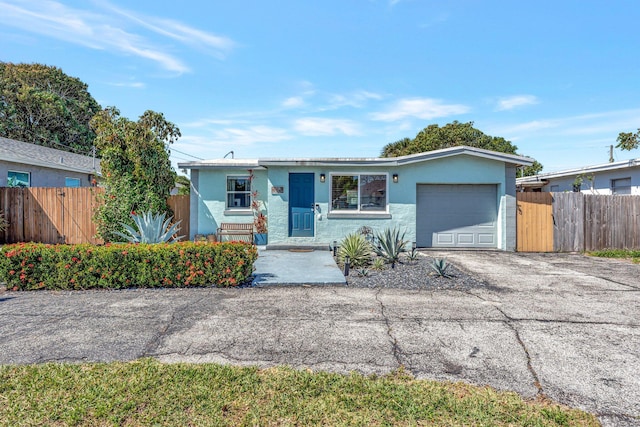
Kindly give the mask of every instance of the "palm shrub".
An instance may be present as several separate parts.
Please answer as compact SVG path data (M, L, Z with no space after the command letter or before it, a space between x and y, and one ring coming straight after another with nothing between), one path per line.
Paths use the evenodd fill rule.
M172 216L166 219L166 213L153 214L152 212L148 211L139 215L132 213L131 217L136 227L134 228L127 224L121 222L121 226L125 229L126 233L115 231L113 233L131 243L159 243L174 242L179 240L185 236L175 236L179 229L178 225L181 221L171 225Z
M349 257L351 266L356 267L361 267L367 265L370 261L372 249L371 245L364 235L357 233L353 233L346 236L341 242L338 251L338 258L339 262L344 263L347 255Z
M376 234L376 239L379 245L373 249L376 253L376 254L384 258L389 264L390 262L392 268L395 268L395 264L399 261L401 253L405 252L408 241L404 240L406 232L402 232L398 229L394 227L393 229L387 228L381 233Z

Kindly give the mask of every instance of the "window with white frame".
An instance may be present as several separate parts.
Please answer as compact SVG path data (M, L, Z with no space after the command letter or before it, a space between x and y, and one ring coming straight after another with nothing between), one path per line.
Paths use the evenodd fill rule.
M226 208L229 210L246 210L251 208L251 183L249 175L227 176L226 197Z
M28 172L12 171L8 171L7 180L7 186L12 187L30 187L30 173Z
M331 174L331 211L336 212L386 212L388 203L387 196L387 188L388 174Z
M81 185L80 179L79 178L75 178L65 177L65 187L80 187Z
M611 182L611 188L612 194L625 195L631 195L631 179L629 176L628 178L612 179Z

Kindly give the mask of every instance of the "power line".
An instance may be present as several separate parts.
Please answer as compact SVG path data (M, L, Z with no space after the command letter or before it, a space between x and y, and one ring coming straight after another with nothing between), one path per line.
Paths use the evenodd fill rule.
M171 151L171 152L175 152L194 158L199 160L203 160L205 159L186 153L172 148Z

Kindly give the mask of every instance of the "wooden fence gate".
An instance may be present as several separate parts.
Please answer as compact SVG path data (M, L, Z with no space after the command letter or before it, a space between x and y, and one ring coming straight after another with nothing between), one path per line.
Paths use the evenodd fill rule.
M552 204L553 200L552 193L522 192L517 194L517 207L516 226L517 230L516 243L517 252L551 252L554 248L554 229Z
M4 233L0 232L0 242L5 243L30 242L79 244L80 243L99 243L102 241L96 237L97 229L92 219L94 210L97 204L96 193L102 191L100 188L89 187L75 188L20 188L0 187L0 208L10 225ZM171 196L168 200L168 204L174 212L174 221L182 220L179 234L189 237L189 196Z

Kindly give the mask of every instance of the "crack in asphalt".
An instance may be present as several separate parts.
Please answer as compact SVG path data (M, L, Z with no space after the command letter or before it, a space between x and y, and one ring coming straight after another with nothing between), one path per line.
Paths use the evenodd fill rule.
M176 311L173 311L171 317L169 320L161 330L148 342L143 351L141 357L148 357L153 355L152 350L158 348L162 339L166 336L167 332L173 323L176 317Z
M397 339L393 334L391 324L389 319L385 311L386 309L383 302L380 300L379 295L383 288L379 288L375 294L375 299L379 304L381 309L381 313L385 324L387 328L386 332L388 336L392 346L392 353L395 360L399 368L404 368L410 372L413 373L410 366L405 367L401 359L402 354L403 355L402 351L399 346Z
M607 278L599 276L594 275L590 275L590 276L595 277L599 279L603 280L627 287L632 288L632 290L640 290L640 287L634 286L632 285ZM625 291L629 291L631 290L627 290Z
M502 322L513 331L517 341L525 354L527 369L534 379L533 385L537 390L537 395L541 397L545 396L543 388L538 375L533 366L531 355L526 345L522 339L518 330L514 322L518 322L509 316L500 308L494 305L493 307L505 317L506 321ZM469 291L462 291L465 293L486 302L486 299Z

